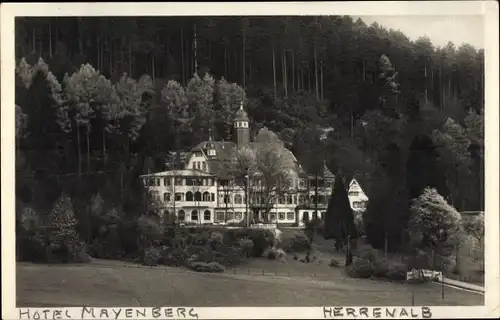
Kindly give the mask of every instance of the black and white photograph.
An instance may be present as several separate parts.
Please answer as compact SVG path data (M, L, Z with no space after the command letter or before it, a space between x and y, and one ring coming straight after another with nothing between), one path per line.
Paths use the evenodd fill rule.
M334 11L339 3L317 3L333 13L310 6L310 11L286 11L287 3L250 3L111 3L47 4L46 10L37 3L27 14L13 5L2 5L2 21L9 8L10 41L2 39L2 232L11 230L8 238L2 235L2 252L8 247L9 275L2 271L3 295L10 295L15 319L75 319L75 308L79 319L215 318L217 307L226 310L223 317L254 318L227 307L254 308L279 307L291 317L404 318L444 317L446 313L433 307L449 307L450 317L461 317L471 307L479 307L477 317L498 316L499 286L498 263L498 85L498 23L490 39L485 8L496 9L494 16L498 20L498 2L469 1L472 11L459 13L460 5L450 0L430 10L403 2L383 3L372 15L352 2L349 10ZM292 307L317 307L316 314L294 314ZM258 318L278 317L273 315L260 311ZM400 8L397 14L390 12L392 6ZM295 3L305 9L308 3Z

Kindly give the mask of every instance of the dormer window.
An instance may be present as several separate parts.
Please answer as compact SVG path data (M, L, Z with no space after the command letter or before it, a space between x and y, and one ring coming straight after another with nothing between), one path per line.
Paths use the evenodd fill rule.
M236 121L235 123L235 127L238 128L248 128L248 122L244 121Z
M208 156L215 156L216 154L216 153L215 149L208 149L207 152Z

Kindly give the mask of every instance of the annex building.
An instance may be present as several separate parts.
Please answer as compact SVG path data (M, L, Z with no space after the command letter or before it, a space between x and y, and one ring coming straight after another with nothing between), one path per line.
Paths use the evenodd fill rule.
M232 177L225 169L227 163L231 162L240 146L257 147L257 143L251 141L248 115L241 105L233 120L233 141L214 141L210 133L207 141L202 141L187 153L183 162L179 168L144 175L140 177L150 196L158 205L160 215L174 215L180 221L199 224L236 223L246 221L247 211L251 222L262 221L265 209L259 187L260 182L250 179L244 187L235 183ZM320 218L325 214L335 177L325 165L320 176L305 172L293 153L289 150L289 155L296 165L297 180L293 184L296 188L277 198L272 205L269 216L271 222L282 224L293 224L302 226L306 220L316 217ZM368 198L357 181L353 179L350 183L348 193L352 209L356 211L364 211ZM317 205L315 200L316 190L318 198ZM244 196L248 189L248 199Z

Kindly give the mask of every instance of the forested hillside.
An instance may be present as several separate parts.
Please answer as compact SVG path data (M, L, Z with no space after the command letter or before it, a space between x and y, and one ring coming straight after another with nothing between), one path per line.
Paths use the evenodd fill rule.
M78 221L85 221L91 197L98 191L109 205L130 216L141 214L143 202L137 176L149 170L162 170L169 151L190 148L213 131L217 139L231 139L230 124L233 113L244 100L255 131L264 126L277 133L307 168L318 168L318 161L326 160L332 171L357 177L370 199L365 221L373 239L379 239L377 224L384 224L392 243L398 244L408 217L408 200L419 196L426 186L433 186L459 210L483 210L483 166L484 52L469 45L437 47L426 37L411 42L403 33L374 25L368 26L347 16L278 17L36 18L19 18L16 22L16 138L16 192L18 203L35 207L41 212L48 211L63 189L74 199ZM320 128L333 128L326 140L319 140Z

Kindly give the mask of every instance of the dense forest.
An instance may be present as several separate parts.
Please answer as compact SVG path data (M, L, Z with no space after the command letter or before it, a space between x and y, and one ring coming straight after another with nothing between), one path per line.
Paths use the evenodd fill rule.
M435 187L458 211L483 210L484 153L484 52L466 44L457 47L452 43L438 48L425 36L413 42L399 31L388 30L377 24L369 25L348 16L303 16L247 17L88 17L16 18L16 192L18 203L46 213L63 190L73 198L78 220L84 225L91 197L99 191L108 204L125 215L138 215L143 207L137 175L153 170L162 170L172 151L189 149L213 131L216 139L231 139L230 124L232 114L243 100L251 118L253 134L264 126L275 132L310 171L326 160L332 171L358 178L370 199L365 219L367 234L375 246L382 246L380 232L387 234L394 246L400 245L408 218L408 203L428 186ZM323 128L332 128L326 139L319 139Z

